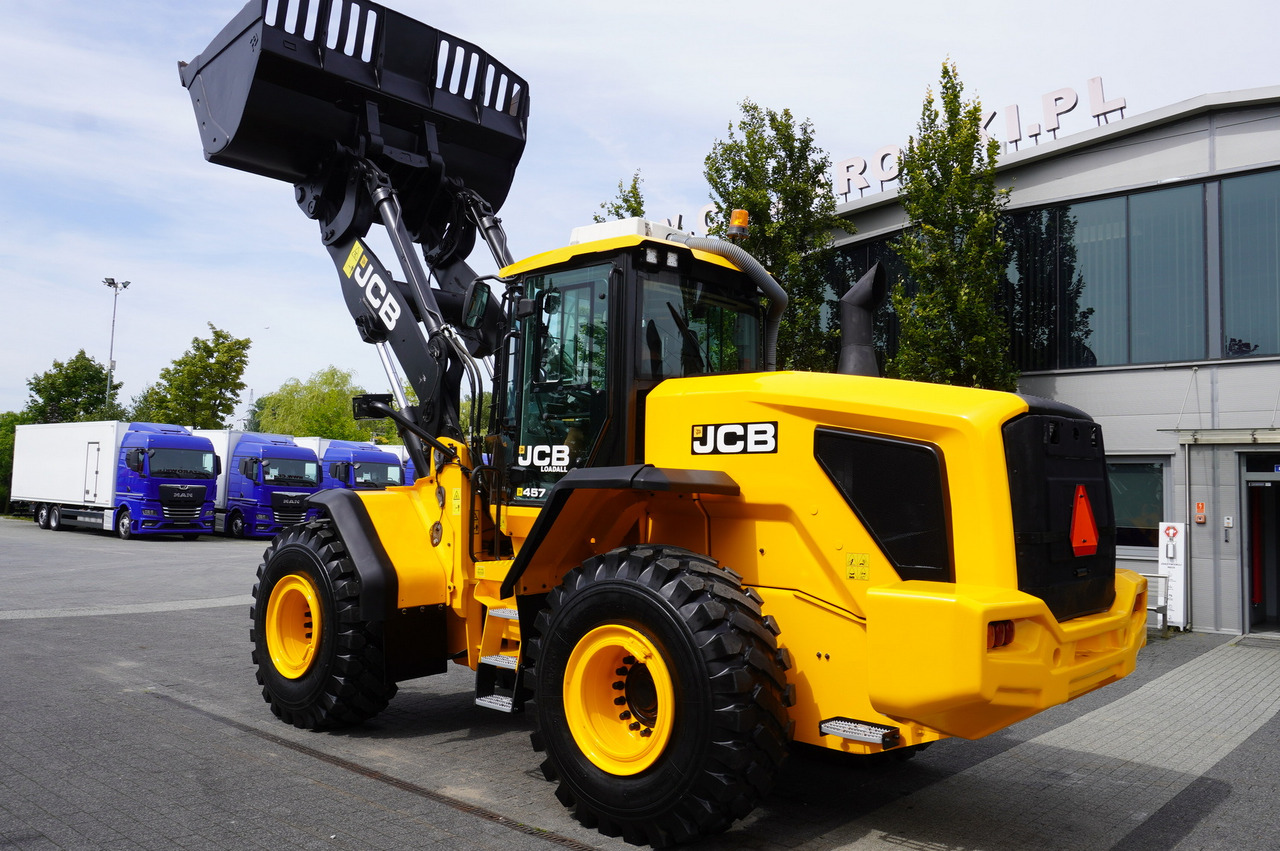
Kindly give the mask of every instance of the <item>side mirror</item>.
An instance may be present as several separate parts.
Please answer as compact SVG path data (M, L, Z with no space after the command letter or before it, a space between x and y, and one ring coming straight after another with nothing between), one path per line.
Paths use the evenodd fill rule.
M549 316L557 312L560 308L562 300L560 291L555 289L549 289L538 294L537 301L539 310Z
M380 403L389 407L392 406L393 398L391 394L365 394L360 396L356 396L352 398L353 417L358 420L365 419L385 419L385 414L371 409L371 404Z
M463 303L463 329L472 330L479 328L482 322L491 297L491 291L487 283L477 279L472 281L468 286Z

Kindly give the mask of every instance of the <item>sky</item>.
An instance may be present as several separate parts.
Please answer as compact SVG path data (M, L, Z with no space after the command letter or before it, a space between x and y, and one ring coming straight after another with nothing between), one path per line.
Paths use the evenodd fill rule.
M1271 0L1241 0L1228 6L1186 2L999 3L910 0L874 4L827 0L644 3L391 0L384 5L481 47L528 81L530 98L529 141L501 216L516 259L561 246L639 169L649 218L684 216L687 225L709 201L702 162L716 140L726 139L744 98L812 123L817 143L835 163L905 142L917 125L923 99L948 58L956 64L967 95L998 111L999 128L1009 105L1018 105L1022 124L1043 123L1043 95L1070 87L1081 105L1061 119L1059 138L1090 128L1088 80L1101 76L1107 100L1125 98L1127 118L1206 94L1280 84L1274 41L1280 10ZM0 411L20 411L28 402L27 380L82 350L105 366L112 351L125 405L213 326L252 342L237 421L252 399L333 365L350 371L369 392L388 392L388 382L374 348L361 342L340 296L337 273L287 184L205 163L189 96L178 80L177 61L191 61L244 5L242 0L0 0L0 303L8 316L0 329ZM107 277L131 283L118 297L112 338L113 290L102 283ZM482 245L471 260L480 274L497 271Z

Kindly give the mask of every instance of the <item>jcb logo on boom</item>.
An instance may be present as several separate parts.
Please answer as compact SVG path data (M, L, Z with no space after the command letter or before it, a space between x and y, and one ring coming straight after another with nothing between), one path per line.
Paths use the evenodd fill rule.
M401 307L381 277L375 270L361 242L357 240L353 245L343 271L363 290L365 301L382 322L388 331L393 330L401 313Z
M751 422L749 423L730 423L695 425L692 429L691 452L696 455L713 454L777 453L777 422Z

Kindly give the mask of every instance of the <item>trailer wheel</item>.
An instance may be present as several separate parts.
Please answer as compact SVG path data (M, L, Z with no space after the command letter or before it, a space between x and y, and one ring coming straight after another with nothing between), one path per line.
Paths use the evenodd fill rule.
M227 521L225 529L228 536L242 539L247 536L246 525L243 514L239 510L231 513Z
M49 505L42 503L38 503L34 506L33 515L33 519L36 525L42 529L48 529L49 523Z
M548 755L541 769L548 780L558 782L557 796L584 825L635 844L668 845L723 831L736 819L748 815L768 789L788 750L787 690L783 658L756 602L734 576L706 557L679 548L644 546L618 549L589 560L567 574L538 617L528 651L534 682L534 746Z
M122 540L129 540L133 535L131 523L131 515L128 508L124 507L117 512L115 526L115 531L118 538Z
M61 513L60 506L56 505L52 505L48 507L48 516L46 528L52 531L59 531L63 529L61 518Z
M251 609L253 656L263 697L278 718L297 727L314 730L346 726L364 721L382 710L396 691L396 684L385 681L381 623L360 620L359 581L354 565L329 521L323 520L290 527L277 536L265 553L253 591L255 603Z

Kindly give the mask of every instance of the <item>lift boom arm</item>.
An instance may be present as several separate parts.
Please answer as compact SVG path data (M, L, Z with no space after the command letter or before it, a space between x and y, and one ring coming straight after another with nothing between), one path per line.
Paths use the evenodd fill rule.
M428 434L457 437L460 382L474 361L495 351L503 330L501 309L493 303L476 329L462 327L462 296L476 276L465 260L480 235L501 266L511 261L497 211L504 202L525 144L528 112L527 83L476 46L367 0L251 0L197 58L179 65L182 84L189 90L208 161L294 184L298 207L320 225L321 238L337 268L347 305L364 340L379 346L394 389L401 391L384 349L392 349L420 403L404 415ZM386 227L404 278L397 281L369 250L363 238L374 223ZM422 247L426 268L413 251L414 242Z

